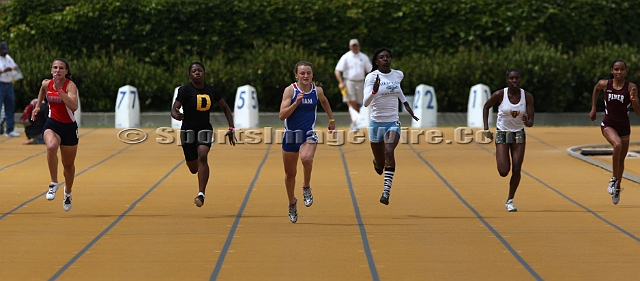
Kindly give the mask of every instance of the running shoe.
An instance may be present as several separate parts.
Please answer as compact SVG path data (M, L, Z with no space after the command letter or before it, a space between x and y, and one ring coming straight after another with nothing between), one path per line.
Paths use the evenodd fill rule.
M382 195L380 199L380 203L387 205L389 204L389 202L390 192L386 191L385 190L382 194Z
M612 203L616 205L619 203L620 199L620 194L622 190L622 189L619 185L614 191L612 195Z
M20 135L20 134L14 131L7 133L5 133L5 136L12 137L19 137Z
M294 223L296 222L298 218L297 207L297 198L293 198L295 199L295 203L293 205L289 205L289 217L291 222Z
M69 211L72 207L71 194L68 194L64 193L63 208L65 211Z
M202 207L204 203L205 198L204 197L203 195L197 195L199 196L195 197L194 202L197 207Z
M614 177L612 177L609 182L607 190L610 195L613 195L615 191L615 189L618 184L618 180Z
M303 187L303 191L304 203L306 207L310 207L313 203L313 198L310 187Z
M507 200L505 204L506 208L508 211L509 212L516 212L517 210L518 209L514 206L513 199L508 199L510 200Z
M49 200L54 200L57 191L59 187L59 184L57 183L51 183L50 182L49 189L46 194L46 199Z

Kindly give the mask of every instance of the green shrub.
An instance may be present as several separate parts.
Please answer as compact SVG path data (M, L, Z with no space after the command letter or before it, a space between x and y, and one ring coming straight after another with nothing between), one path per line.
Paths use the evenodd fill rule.
M140 108L146 111L151 108L164 108L169 109L174 87L179 84L179 77L159 67L140 61L129 52L117 52L95 51L91 56L87 55L70 59L71 69L75 70L74 79L79 89L82 100L83 111L114 111L115 107L118 88L129 84L137 89L140 103Z
M610 79L612 63L618 59L624 60L628 67L628 71L626 79L637 84L640 83L640 49L626 45L617 45L610 43L606 43L595 46L582 48L575 53L574 60L574 67L571 72L573 77L572 81L573 90L575 98L570 106L567 106L566 111L589 111L591 107L591 101L593 89L598 80L603 79ZM597 106L598 110L602 111L605 108L602 100L603 94L600 92L599 102Z
M83 111L114 111L118 88L125 85L130 85L138 88L141 109L170 108L169 103L174 92L166 90L178 84L178 78L159 67L150 65L140 61L129 52L92 51L90 56L86 50L81 56L73 56L63 57L69 61L72 78L78 87ZM33 98L37 97L42 80L51 78L51 63L53 59L64 56L51 55L57 51L51 52L39 44L30 48L16 51L15 59L23 72L25 78L16 82L15 87L17 108L23 108ZM162 96L171 95L166 98Z
M142 111L168 111L175 87L188 82L186 69L192 61L201 61L207 68L208 82L219 88L232 106L237 87L248 84L257 88L261 111L278 111L283 89L294 80L292 68L299 59L314 63L314 80L322 84L334 110L345 110L333 73L336 62L347 49L346 42L353 37L360 38L363 53L370 55L375 48L385 46L394 52L394 68L405 71L404 90L408 95L422 82L435 87L440 111L466 111L469 87L482 82L494 90L505 87L504 72L513 67L520 69L523 75L522 86L536 96L536 110L541 112L584 111L589 107L592 87L599 78L607 78L610 63L616 58L623 58L630 67L629 80L638 81L638 50L640 46L640 22L616 20L620 18L634 18L640 11L640 6L630 5L626 0L544 1L528 1L500 2L485 0L438 1L430 0L341 0L331 1L301 0L294 2L282 0L251 1L193 0L186 5L183 0L141 0L131 1L109 0L64 0L52 2L41 0L14 0L0 6L0 36L11 45L13 55L26 77L16 83L17 108L24 107L37 93L42 79L49 78L50 61L57 56L68 58L81 94L84 111L110 111L114 110L117 88L129 84L138 88Z
M314 66L314 80L321 85L327 84L331 87L338 84L329 81L335 81L333 74L334 65L328 63L324 57L306 51L301 47L290 43L268 44L261 41L256 41L253 48L245 53L233 63L228 62L222 53L213 58L203 58L194 56L187 58L179 58L179 61L185 62L200 61L205 65L207 73L207 83L213 85L223 93L225 100L230 106L234 106L235 96L237 88L244 85L250 85L256 88L260 111L278 111L282 100L282 95L285 88L295 81L293 70L296 63L303 60L311 62ZM325 94L331 99L341 101L338 92L325 90ZM180 69L175 69L173 73L184 73L186 78L188 63L184 63Z
M401 57L394 55L393 68L401 70L406 74L402 84L405 94L411 95L418 84L428 84L435 88L440 112L463 112L467 110L468 92L473 85L481 83L495 91L506 86L504 74L508 68L518 68L523 74L522 87L534 94L536 110L540 112L584 111L590 108L592 90L597 80L609 78L610 64L617 58L625 60L629 67L628 81L640 82L640 56L637 48L624 45L604 44L592 47L582 48L577 52L563 53L560 47L555 47L539 39L529 42L520 37L504 48L485 46L477 48L461 48L454 54L438 51ZM235 92L238 87L246 84L254 86L257 91L260 111L278 112L284 88L294 81L293 68L300 59L314 63L314 80L322 86L335 111L345 110L333 71L338 58L334 55L329 59L307 51L301 47L290 43L268 44L258 40L252 49L231 63L223 52L205 57L175 52L166 53L163 59L169 62L168 69L141 61L129 51L83 51L83 55L67 57L74 75L74 80L79 87L84 111L114 111L118 87L132 85L138 89L142 111L169 111L175 87L188 83L188 67L192 61L200 61L205 65L207 72L207 83L214 85L222 92L227 103L234 107ZM17 106L22 108L37 95L42 79L51 77L50 70L51 61L57 56L39 44L26 49L14 50L12 55L23 71L25 78L15 83Z
M562 45L563 50L571 51L600 42L609 42L640 47L640 21L622 20L635 18L640 12L640 7L625 0L541 1L512 1L470 0L448 1L422 0L338 0L334 1L300 0L294 2L282 0L248 1L194 0L186 2L182 0L79 0L73 1L13 0L0 6L0 38L10 38L12 43L22 47L38 42L48 46L55 46L64 54L80 54L82 49L93 49L95 45L101 50L109 50L113 44L115 51L130 50L139 58L149 63L167 66L163 54L177 50L202 56L222 52L231 59L241 58L244 51L252 49L255 39L270 43L294 42L306 50L324 55L342 53L349 38L358 37L363 44L363 51L369 52L377 47L385 46L391 48L400 56L427 54L431 50L440 50L445 53L456 53L460 46L471 48L488 45L501 48L509 44L511 38L519 34L531 39L541 36L553 45Z
M34 98L37 98L43 79L52 77L51 72L51 64L55 56L50 53L57 53L55 50L51 51L47 50L40 44L30 46L29 48L15 48L10 45L11 51L10 56L13 58L20 68L23 74L24 78L15 82L14 87L17 107L16 112L23 108Z
M505 48L498 48L486 46L473 49L461 48L456 54L447 54L436 50L428 55L415 55L399 59L394 62L394 68L405 71L405 78L403 82L403 91L413 94L413 89L420 84L425 84L435 87L439 111L450 112L463 112L467 110L467 104L470 87L481 83L486 85L494 92L499 89L506 87L505 74L508 69L516 68L521 71L523 78L521 86L528 91L534 94L536 111L549 112L563 111L573 94L570 83L571 63L567 55L563 54L559 49L543 41L536 41L529 44L523 37L515 40Z

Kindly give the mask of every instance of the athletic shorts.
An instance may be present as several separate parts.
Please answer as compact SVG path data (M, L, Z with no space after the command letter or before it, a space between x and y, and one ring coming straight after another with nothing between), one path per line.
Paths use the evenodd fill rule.
M524 129L521 129L521 130L513 132L509 131L497 130L496 132L496 136L495 143L498 144L506 144L521 143L525 143L526 135Z
M384 142L384 137L389 131L394 131L400 134L401 128L401 124L399 121L389 122L376 122L371 120L369 128L369 139L371 143L379 143Z
M61 140L60 145L69 146L76 146L79 142L78 131L78 127L77 122L68 123L64 123L57 121L52 118L48 118L43 128L43 133L48 129L50 129L59 136Z
M206 146L210 148L212 146L214 139L213 133L214 133L212 129L191 130L192 129L180 129L180 140L184 155L186 161L193 161L198 159L198 154L197 150L198 146L202 145Z
M601 122L601 130L604 135L604 130L607 126L613 129L617 132L618 136L622 138L625 138L630 136L630 125L628 124L621 124L617 123L609 124L605 124L605 122Z
M296 130L294 131L290 130L284 131L282 145L282 150L286 152L299 152L301 145L309 141L312 141L317 144L318 142L318 138L316 133L313 129L306 132L301 130Z

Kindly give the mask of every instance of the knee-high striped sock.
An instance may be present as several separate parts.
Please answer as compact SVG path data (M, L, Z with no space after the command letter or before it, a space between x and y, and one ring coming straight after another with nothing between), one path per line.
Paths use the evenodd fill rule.
M395 167L385 167L384 174L384 191L389 192L391 188L393 179L395 172Z

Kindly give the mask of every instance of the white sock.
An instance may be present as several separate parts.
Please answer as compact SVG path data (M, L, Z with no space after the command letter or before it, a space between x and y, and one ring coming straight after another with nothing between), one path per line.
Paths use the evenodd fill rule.
M199 192L198 196L202 195L204 199L205 195L203 192Z
M349 106L349 111L352 123L356 123L359 120L360 116L359 112L353 108L354 107Z

